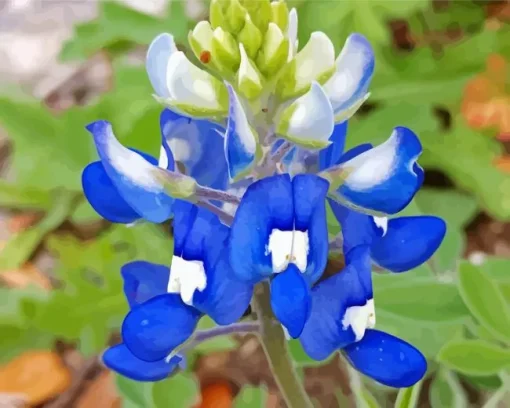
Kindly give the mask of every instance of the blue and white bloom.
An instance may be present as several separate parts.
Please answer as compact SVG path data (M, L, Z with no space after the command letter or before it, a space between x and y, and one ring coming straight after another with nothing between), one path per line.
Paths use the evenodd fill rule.
M164 379L174 371L178 367L184 368L185 364L183 355L175 355L168 359L166 357L158 360L149 362L137 358L128 348L123 342L107 349L101 358L107 367L125 376L138 381L158 381ZM130 308L134 308L153 298L166 293L166 288L169 277L169 269L163 266L151 264L143 261L136 261L124 265L121 271L124 282L124 293Z
M251 185L244 194L242 202L236 212L230 235L230 263L238 279L254 284L271 277L271 303L276 316L287 329L292 337L298 337L309 314L309 289L320 277L327 263L328 247L328 237L325 210L325 199L328 189L328 182L314 175L298 175L291 179L289 175L280 175L263 179Z
M116 138L113 132L112 125L106 121L98 121L86 126L93 136L100 160L89 164L84 170L82 176L82 183L84 192L92 207L101 215L112 222L129 223L141 218L157 223L163 222L171 217L174 200L164 192L164 187L155 175L154 168L159 166L169 170L174 170L174 160L171 151L163 139L160 161L144 153L124 147Z
M335 352L341 352L356 369L385 385L404 388L418 382L426 372L427 364L420 351L392 335L375 330L376 316L371 274L373 263L392 272L405 272L425 262L441 244L447 227L441 219L429 216L388 218L406 207L423 183L424 172L417 162L422 149L419 139L409 128L396 127L387 141L378 146L364 144L344 153L347 122L369 96L369 86L375 68L373 48L361 34L351 34L337 57L333 43L323 32L314 32L300 51L297 46L297 13L283 3L211 1L211 22L200 22L189 35L190 46L205 70L190 62L169 33L158 35L150 45L145 66L157 100L165 105L160 120L162 139L159 160L119 144L108 121L99 121L89 125L100 159L83 170L82 181L86 197L97 212L112 222L131 223L141 218L158 224L173 217L174 252L170 267L137 260L123 267L124 290L131 308L122 325L123 343L108 349L102 357L107 367L139 381L155 381L166 377L184 362L176 351L188 348L200 318L207 313L218 325L228 325L240 319L248 307L256 284L269 280L271 306L275 316L292 338L298 338L309 356L320 361ZM328 202L341 225L345 269L319 283L326 266L329 252L326 206Z
M139 359L151 362L163 359L192 335L201 316L206 313L219 324L224 325L237 321L247 309L252 295L252 285L243 283L236 280L228 260L227 243L229 228L220 223L217 217L208 211L183 201L177 201L174 207L174 252L165 288L165 293L151 298L132 309L125 319L122 328L124 342L131 352ZM159 288L163 282L154 280L151 284ZM138 283L136 289L139 296L144 296ZM152 264L153 269L169 268ZM126 281L126 288L134 287L131 282Z

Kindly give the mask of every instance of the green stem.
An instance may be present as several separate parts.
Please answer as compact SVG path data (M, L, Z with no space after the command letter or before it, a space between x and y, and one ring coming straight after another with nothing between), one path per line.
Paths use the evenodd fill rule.
M265 281L256 287L255 293L253 301L253 306L261 325L260 332L260 338L271 369L281 393L287 404L288 408L312 408L313 405L302 384L298 376L287 349L287 341L281 326L274 317L270 303L270 293L268 285Z

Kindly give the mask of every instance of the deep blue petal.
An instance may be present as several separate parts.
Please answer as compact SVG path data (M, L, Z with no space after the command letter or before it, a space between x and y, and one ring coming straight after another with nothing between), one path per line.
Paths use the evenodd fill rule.
M210 316L216 323L222 325L231 324L239 320L248 308L253 294L253 284L242 282L237 279L228 260L228 253L227 242L216 241L216 239L209 239L210 246L222 245L222 251L217 258L215 248L208 247L206 252L205 269L207 277L207 285L203 292L196 291L193 298L193 304L196 308Z
M312 309L308 320L300 337L301 343L306 353L315 360L324 360L336 350L354 342L358 338L363 335L364 330L368 324L368 314L370 301L373 297L372 285L371 285L369 249L365 246L361 246L352 250L347 257L347 266L339 273L318 284L312 291ZM365 320L353 322L349 313L351 307L364 307L361 315ZM356 328L352 326L356 323Z
M171 358L168 362L164 359L152 362L143 361L135 357L124 344L121 343L107 349L103 354L102 359L106 367L124 376L136 381L153 382L161 380L167 377L183 362L183 358L178 355Z
M284 272L277 274L271 283L271 305L274 313L277 318L286 328L292 338L297 338L301 335L304 326L310 314L311 308L311 300L309 287L298 268L294 264L290 264Z
M342 229L343 243L344 253L348 253L353 248L360 245L370 245L373 241L380 233L371 216L352 210L330 199L328 199L331 208Z
M167 266L155 264L144 261L136 261L125 264L121 269L121 273L124 281L124 293L131 308L152 298L167 292L167 288L169 276L169 269Z
M346 176L344 183L336 191L335 200L351 208L374 214L394 214L402 210L412 199L423 181L423 172L415 162L423 149L417 136L409 129L402 127L397 127L386 142L351 159L340 165Z
M347 127L348 121L343 122L335 125L333 132L330 137L328 141L332 142L328 147L320 151L319 156L319 170L324 170L336 164L338 164L339 160L342 155L345 145L345 140L347 131Z
M174 255L182 256L187 236L192 227L197 215L198 207L190 202L182 200L176 200L173 209L174 213L173 224L174 250Z
M92 133L100 159L108 176L126 202L141 216L151 222L160 223L171 217L174 199L166 194L162 185L153 172L155 166L141 155L122 146L115 137L110 123L106 121L97 121L86 127Z
M167 109L162 113L160 122L162 134L168 148L173 154L174 160L183 163L186 169L186 173L195 179L199 184L219 189L225 189L228 184L228 173L227 164L224 153L224 139L222 135L226 132L222 127L204 120L197 120L182 116Z
M83 171L82 176L82 185L85 196L96 212L108 221L116 223L131 223L139 219L140 215L132 209L132 208L122 197L106 173L101 162L97 161L89 164Z
M273 268L271 255L267 250L270 235L274 229L285 231L292 231L294 224L294 209L292 185L289 175L279 175L266 178L258 181L249 186L236 212L231 229L229 244L229 255L232 268L240 280L247 282L255 283L266 277L270 276L273 272Z
M374 242L371 247L372 257L377 264L386 269L396 272L403 272L414 268L420 265L431 257L438 248L443 240L446 232L446 223L440 218L432 216L416 216L412 217L402 217L389 220L386 234Z
M122 336L125 344L136 357L146 361L155 361L163 359L172 351L190 337L194 330L201 315L197 310L184 304L179 294L164 294L151 299L144 303L133 308L125 318L122 327Z
M307 256L307 266L304 272L307 280L312 284L316 282L321 276L326 266L327 262L329 245L328 244L328 235L326 215L326 197L330 183L318 176L302 174L294 177L292 181L293 187L295 222L294 226L295 230L300 231L307 232L309 240L309 250Z
M392 335L376 330L367 330L362 340L358 342L345 347L344 352L351 365L357 370L384 385L397 388L405 388L413 385L423 378L427 370L427 361L420 351L408 343Z

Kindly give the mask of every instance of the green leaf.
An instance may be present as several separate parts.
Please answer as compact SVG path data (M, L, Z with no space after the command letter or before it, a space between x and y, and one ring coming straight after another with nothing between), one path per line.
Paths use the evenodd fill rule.
M38 224L23 231L15 234L10 238L0 252L0 271L5 270L18 268L28 260L43 238L50 232L62 224L72 210L74 195L68 192L61 191L56 194L53 202L52 207L46 215Z
M187 374L180 373L164 380L153 384L152 391L153 408L183 407L189 407L195 402L199 394L197 383L195 379Z
M456 371L469 375L482 376L493 375L510 366L510 350L502 348L496 345L480 340L455 340L450 342L443 347L438 355L438 361L450 368Z
M474 317L488 330L495 336L508 343L510 342L510 310L501 292L494 281L480 269L467 262L462 262L459 271L459 291L467 307Z
M452 339L457 337L464 331L464 325L460 322L440 322L433 323L420 321L403 317L384 310L378 307L376 311L377 325L378 329L392 334L414 345L429 359L434 359L443 345Z
M162 233L157 227L149 224L141 224L131 227L122 225L114 226L92 243L86 244L71 236L52 236L47 241L48 248L59 260L56 271L57 276L62 282L62 287L52 291L48 303L38 310L34 323L40 329L72 341L80 340L81 351L87 354L100 351L105 345L110 332L118 328L128 309L123 293L120 269L125 263L135 260L143 260L163 264L169 264L171 260L172 246L171 238ZM64 315L61 310L67 310Z
M468 400L465 392L457 377L451 371L444 369L440 369L437 373L431 385L429 393L432 408L441 408L445 407L456 408L468 408Z
M497 169L493 164L494 159L501 153L501 148L496 141L474 130L468 128L460 119L454 123L451 131L447 133L427 132L421 135L424 151L420 161L424 165L429 168L435 168L442 171L460 187L473 193L488 212L496 218L505 219L510 219L510 175L504 173Z
M266 406L267 395L267 391L264 387L260 387L244 386L236 397L234 404L234 408L262 408Z
M377 309L390 312L396 315L415 320L433 322L457 321L462 320L468 316L468 311L463 303L461 298L458 293L457 287L453 284L440 282L432 278L419 278L414 279L408 279L400 284L396 284L389 287L380 288L375 284L375 292L374 297L377 302Z
M153 383L140 382L129 379L120 375L115 374L117 389L123 401L123 407L125 406L141 408L152 408L152 395Z
M159 33L171 31L177 42L184 42L188 29L188 20L182 2L171 2L171 8L163 18L151 16L137 11L116 2L100 2L100 16L96 20L78 25L75 30L75 36L64 45L60 55L61 60L83 59L102 49L107 49L115 54L124 52L137 44L148 45Z
M22 188L16 184L12 184L0 179L0 206L3 207L21 209L39 209L46 210L51 207L52 201L51 194L47 191L34 188Z
M418 401L422 385L421 381L412 386L412 387L400 389L395 404L395 408L414 408L418 406Z

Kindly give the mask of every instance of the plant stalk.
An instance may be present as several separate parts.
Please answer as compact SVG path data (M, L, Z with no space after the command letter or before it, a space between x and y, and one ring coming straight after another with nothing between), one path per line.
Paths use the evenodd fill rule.
M293 364L287 348L287 341L281 326L276 320L271 309L269 285L264 282L256 286L253 302L253 307L261 324L259 336L276 382L283 397L289 408L313 408L313 405L309 397L306 393Z

